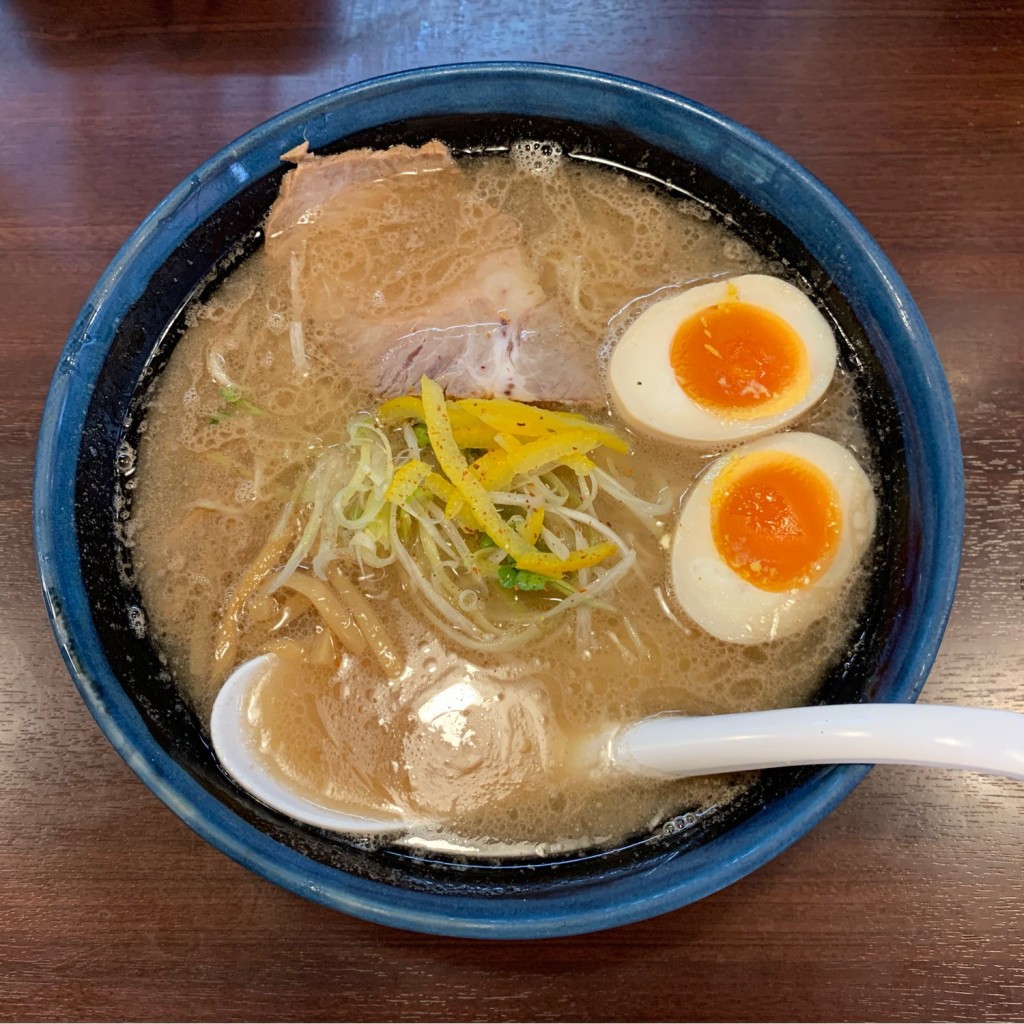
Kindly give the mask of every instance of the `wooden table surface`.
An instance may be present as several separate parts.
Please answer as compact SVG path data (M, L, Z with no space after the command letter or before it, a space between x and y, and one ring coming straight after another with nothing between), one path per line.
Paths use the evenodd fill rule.
M0 992L3 1019L790 1020L1021 1020L1024 1008L1024 785L968 774L881 767L819 828L763 869L698 905L607 933L547 942L482 943L414 935L350 919L264 883L198 838L142 786L102 736L69 681L43 613L31 540L30 491L35 439L48 381L76 312L112 255L151 207L213 151L270 115L332 88L385 72L451 61L512 58L576 64L643 79L716 107L781 146L827 183L885 247L923 311L949 375L963 437L967 493L964 557L956 606L925 700L1024 708L1024 6L952 0L775 0L518 1L312 0L293 5L261 0L95 0L87 4L0 1Z

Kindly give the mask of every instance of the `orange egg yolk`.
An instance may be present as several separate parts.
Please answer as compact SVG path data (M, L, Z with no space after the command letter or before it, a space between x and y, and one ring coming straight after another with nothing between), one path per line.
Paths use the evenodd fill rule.
M788 453L767 451L736 458L717 477L710 497L712 536L719 555L740 577L762 590L777 592L803 587L819 578L831 563L839 539L841 520L839 497L833 484L819 468L802 458Z
M670 361L678 384L691 399L706 410L736 418L750 418L772 414L793 404L805 395L809 382L808 360L805 347L799 335L782 317L762 307L740 301L727 301L703 309L683 322L675 333L670 352Z

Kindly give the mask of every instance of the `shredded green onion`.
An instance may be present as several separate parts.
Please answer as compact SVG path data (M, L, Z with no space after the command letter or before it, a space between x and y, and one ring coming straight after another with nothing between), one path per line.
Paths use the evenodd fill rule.
M427 620L452 640L476 651L501 651L528 644L575 617L577 639L587 635L593 612L620 614L609 601L616 584L634 567L637 558L624 539L603 522L595 503L601 495L626 506L640 518L653 519L664 507L639 500L607 470L580 456L581 447L607 446L620 452L625 443L606 427L592 426L579 416L542 410L516 414L527 406L507 401L448 404L454 425L446 443L465 444L457 458L438 455L422 418L426 397L411 397L386 402L379 422L364 414L348 423L345 441L320 453L300 493L303 527L289 559L262 589L270 594L303 565L323 580L337 563L364 572L398 563ZM521 567L520 554L546 571ZM445 465L466 467L453 477L445 473ZM477 461L489 468L481 477L473 466ZM493 479L499 487L488 489L485 479ZM483 530L477 511L489 523Z
M233 387L223 386L220 389L222 404L216 415L210 417L210 423L215 426L224 419L240 413L256 416L264 415L264 410L248 399Z

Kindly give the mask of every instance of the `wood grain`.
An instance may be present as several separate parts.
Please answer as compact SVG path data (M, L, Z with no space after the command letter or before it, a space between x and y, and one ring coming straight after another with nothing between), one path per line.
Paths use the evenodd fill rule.
M327 911L264 883L198 839L138 783L95 727L62 666L42 611L31 543L30 492L35 436L49 378L76 312L113 253L148 210L208 155L258 121L321 92L375 74L448 61L514 58L577 64L651 81L717 108L779 144L825 181L880 240L917 298L949 373L963 436L968 518L958 599L926 699L1024 709L1024 43L1024 6L934 0L828 3L818 0L652 0L575 3L420 0L278 3L267 0L97 0L90 4L9 0L0 6L0 589L0 1015L3 1019L518 1020L1021 1020L1024 1006L1024 787L1000 779L893 768L879 769L818 829L756 874L693 907L608 933L550 942L477 944L387 930Z

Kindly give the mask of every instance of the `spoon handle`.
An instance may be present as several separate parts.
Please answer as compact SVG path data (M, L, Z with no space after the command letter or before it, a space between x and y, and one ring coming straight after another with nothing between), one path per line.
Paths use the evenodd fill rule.
M863 764L886 763L959 768L1024 780L1024 714L1001 710L950 706L905 704L858 704L808 707L700 717L656 715L615 732L607 749L612 765L639 775L674 777L803 764Z

